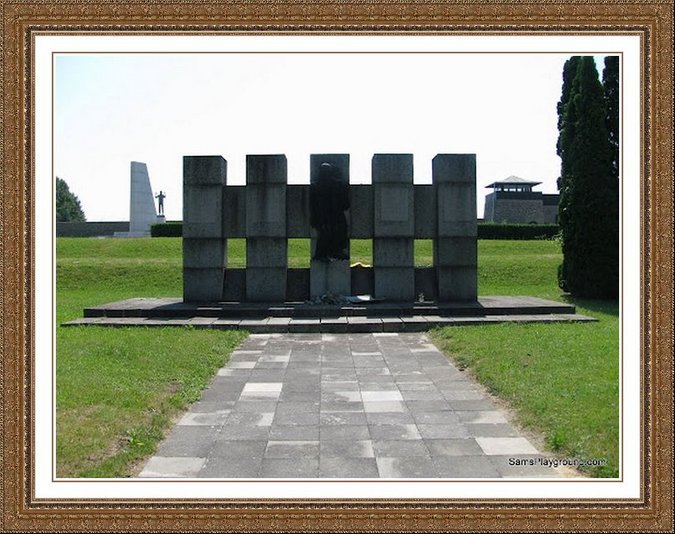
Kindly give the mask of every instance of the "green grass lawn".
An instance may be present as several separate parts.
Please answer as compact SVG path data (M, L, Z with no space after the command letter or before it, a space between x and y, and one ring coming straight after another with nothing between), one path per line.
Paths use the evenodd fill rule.
M143 329L135 328L57 327L57 474L61 477L129 477L138 461L150 455L175 416L195 399L218 367L224 364L231 349L242 339L242 333L181 328ZM563 457L607 458L609 466L591 471L594 476L615 476L618 472L618 305L594 301L577 301L577 311L600 319L597 324L495 325L438 329L431 335L460 366L469 368L481 382L513 407L521 424L542 434L551 448ZM181 296L182 288L180 238L116 239L58 238L57 243L57 324L82 316L83 307L134 297ZM555 282L557 265L562 261L557 241L479 241L479 294L484 295L530 295L564 301ZM289 267L308 267L308 240L289 240ZM369 241L351 241L351 260L372 263L372 248ZM230 240L228 254L230 267L245 267L244 240ZM416 265L432 265L431 241L424 240L415 242Z

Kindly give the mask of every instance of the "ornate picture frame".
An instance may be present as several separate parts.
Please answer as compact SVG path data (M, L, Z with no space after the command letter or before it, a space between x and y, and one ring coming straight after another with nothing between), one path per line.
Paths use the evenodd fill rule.
M0 223L2 250L2 330L0 382L3 403L0 418L0 496L2 503L0 525L4 531L104 531L127 532L152 531L436 531L671 531L673 527L673 143L673 1L647 2L643 0L589 3L578 1L531 3L498 1L460 2L371 2L360 0L329 3L318 1L214 1L186 0L175 3L108 1L2 0L2 142L2 212ZM35 421L35 167L34 73L36 36L47 34L178 34L227 32L249 34L352 34L562 35L627 34L639 36L641 44L641 169L640 232L641 264L640 341L642 366L640 499L599 498L595 501L568 499L521 500L508 498L484 500L418 499L313 499L219 500L185 497L167 500L145 499L135 501L41 498L35 495L34 425Z

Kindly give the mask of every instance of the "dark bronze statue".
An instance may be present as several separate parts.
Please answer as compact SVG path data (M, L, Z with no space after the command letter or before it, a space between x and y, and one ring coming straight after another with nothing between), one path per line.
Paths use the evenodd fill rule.
M349 207L349 184L343 180L339 168L329 163L324 162L320 166L317 179L310 184L310 224L318 233L313 259L326 262L337 260L349 260L348 249L349 243L347 222L345 212Z
M164 191L160 191L158 195L154 195L156 196L154 197L158 199L158 211L159 215L163 215L164 213L164 198L166 198L166 195L162 192Z

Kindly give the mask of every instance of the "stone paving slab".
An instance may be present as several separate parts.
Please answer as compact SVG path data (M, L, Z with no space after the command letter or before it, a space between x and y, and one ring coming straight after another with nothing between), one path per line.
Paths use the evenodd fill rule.
M228 364L220 369L197 403L180 419L138 476L150 478L218 478L226 479L291 478L331 478L350 479L373 478L471 479L500 478L560 478L558 470L536 464L542 454L508 422L507 418L478 384L464 376L422 333L381 333L369 334L251 334L232 355Z

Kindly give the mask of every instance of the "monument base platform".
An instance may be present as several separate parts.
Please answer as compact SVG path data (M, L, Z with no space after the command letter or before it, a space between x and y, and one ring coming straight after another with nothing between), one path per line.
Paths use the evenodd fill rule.
M439 326L468 325L510 322L574 322L595 321L595 319L577 314L573 305L531 297L510 296L480 297L477 302L451 303L418 302L414 303L379 302L344 305L330 305L302 303L236 303L232 302L188 303L176 298L136 298L84 309L84 318L66 323L62 326L94 325L99 326L190 326L205 328L241 329L256 333L319 332L328 333L422 331Z

